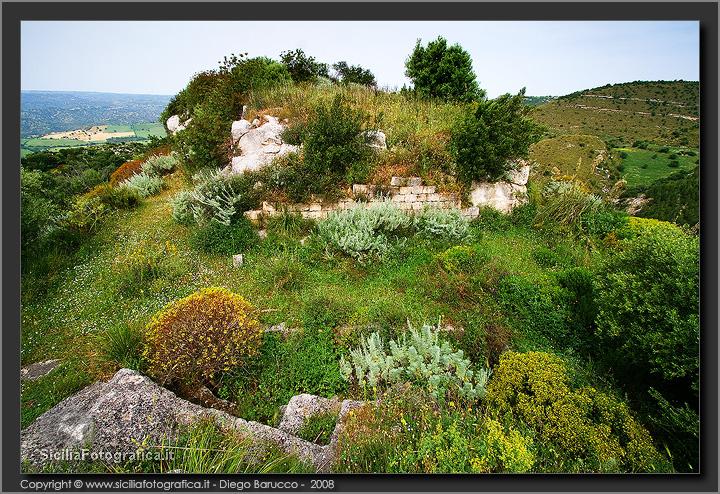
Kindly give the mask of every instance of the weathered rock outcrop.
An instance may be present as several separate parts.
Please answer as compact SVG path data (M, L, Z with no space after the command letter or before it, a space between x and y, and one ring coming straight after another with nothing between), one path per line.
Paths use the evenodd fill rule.
M187 128L192 119L191 118L181 123L179 115L172 115L166 122L166 126L169 132L173 134L178 132Z
M343 419L348 411L363 402L331 400L311 395L300 395L293 398L285 408L281 429L236 417L221 411L200 406L183 399L133 370L121 369L108 382L97 382L63 401L39 417L21 433L21 458L38 466L45 464L54 456L59 456L64 451L86 448L91 452L114 455L135 453L141 444L146 448L166 444L176 438L181 426L204 418L215 421L221 428L233 430L250 438L255 446L261 448L268 444L273 444L286 453L296 455L302 460L312 465L320 472L328 471L337 454L337 437L343 426ZM341 411L329 446L321 446L299 438L294 435L308 417L326 410L329 405Z
M298 147L284 142L281 136L285 126L279 122L278 118L266 115L263 119L264 123L257 121L250 122L243 119L233 122L231 129L233 143L241 154L232 158L231 163L225 170L234 173L241 173L247 170L256 170L270 163L275 157L284 155L293 151L297 151Z
M520 162L518 167L510 171L506 175L506 179L498 182L489 182L473 183L470 192L470 201L474 208L485 207L491 207L505 213L511 212L513 208L527 202L527 189L526 185L529 177L530 165L524 162Z

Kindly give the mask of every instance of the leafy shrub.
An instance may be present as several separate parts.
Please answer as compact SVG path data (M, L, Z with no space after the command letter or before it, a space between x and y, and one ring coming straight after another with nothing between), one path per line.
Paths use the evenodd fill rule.
M699 338L699 239L685 233L673 224L659 221L631 218L626 238L620 241L617 250L610 255L596 277L598 314L596 321L598 334L603 344L603 358L621 375L633 375L632 386L651 385L665 393L671 389L677 398L695 400L698 392Z
M244 418L274 424L279 418L279 407L287 403L292 396L302 393L314 394L328 398L345 391L347 386L339 371L337 354L330 331L306 330L285 337L272 332L265 334L259 357L251 364L235 374L235 379L227 379L227 391L238 402L238 414Z
M380 401L366 404L349 412L338 438L338 458L333 470L338 472L437 473L523 472L532 469L534 460L532 440L511 427L504 427L496 421L484 419L473 406L460 408L451 402L444 408L431 396L418 388L392 388L385 393Z
M100 202L113 209L130 209L138 205L141 200L139 193L135 190L126 186L112 186L108 184L100 184L87 193L87 197L98 197Z
M196 174L193 178L195 184L191 193L178 197L176 216L185 221L188 217L188 209L192 214L195 222L201 225L214 221L228 226L242 217L243 212L255 208L260 202L260 192L254 188L255 179L251 173L229 176L219 171Z
M135 175L142 172L143 160L131 160L124 163L111 174L109 181L110 185L118 185Z
M21 167L21 244L24 249L43 243L54 227L55 219L59 213L57 205L47 197L47 187L43 182L43 174L39 171L31 171Z
M330 175L343 178L353 165L357 165L367 160L370 155L370 149L366 144L362 132L367 123L367 115L345 102L341 95L337 95L330 105L319 104L315 109L312 117L307 124L303 138L304 150L304 161L313 168L316 174L322 176Z
M173 155L153 155L146 160L142 165L142 171L153 176L160 176L171 172L177 165L177 158Z
M228 255L240 253L246 250L257 243L258 239L257 233L251 221L246 218L242 217L233 223L228 225L212 220L202 226L196 227L192 232L190 238L190 243L195 249L214 254L224 254Z
M349 65L344 60L336 63L332 66L336 73L336 79L340 81L343 84L359 84L365 86L375 87L377 84L374 76L371 71L358 65Z
M137 192L142 197L148 197L161 191L164 186L164 182L162 177L152 175L142 172L134 175L125 181L121 183L121 185Z
M643 192L650 201L643 206L637 216L675 222L679 225L687 225L691 226L699 223L699 216L700 212L699 197L700 186L699 179L699 166L688 171L682 170L673 173L669 176L656 180Z
M496 296L501 305L511 317L512 321L526 333L546 336L556 343L562 346L575 344L575 337L565 323L567 307L558 303L558 294L557 289L551 286L540 286L526 277L519 275L508 275L500 278L497 284Z
M302 317L303 326L306 330L315 331L327 331L336 328L344 323L348 320L350 313L350 308L348 304L334 297L326 295L320 295L309 300L305 305Z
M468 184L473 181L498 180L512 167L511 160L526 157L530 145L539 139L539 127L527 116L531 108L523 104L524 90L516 95L505 94L494 100L481 101L473 108L460 117L453 127L450 148L457 164L458 180Z
M436 257L444 270L450 273L472 272L476 268L489 260L489 256L483 252L476 246L459 245L461 246L452 246Z
M182 190L170 199L170 203L172 210L172 218L178 223L188 225L194 221L194 217L192 207L193 196L192 191Z
M432 395L439 399L456 396L472 401L483 398L486 384L490 374L489 369L472 370L470 361L464 358L462 351L454 351L448 342L439 340L439 329L427 324L418 330L410 326L408 334L404 334L397 340L389 341L389 352L385 350L384 344L378 333L372 333L359 347L350 352L349 360L341 357L340 366L343 376L348 380L354 380L363 388L381 389L403 382L408 382L423 387Z
M647 414L647 418L655 433L657 438L665 443L672 454L672 459L675 469L682 472L689 472L698 471L699 459L700 422L698 412L686 403L681 406L671 403L663 397L661 393L651 387L648 393L651 399L650 405Z
M564 291L562 296L564 304L568 307L567 316L567 322L576 338L582 350L589 351L593 349L595 342L592 332L597 311L595 300L596 293L594 283L594 276L592 272L582 267L575 267L556 273L556 279L559 285Z
M147 344L144 354L149 366L149 372L162 383L181 381L189 384L212 383L220 372L226 372L242 364L249 358L258 353L262 337L262 328L253 315L254 308L240 296L222 288L204 288L184 298L171 303L153 317L146 329L145 339Z
M580 220L583 230L589 234L603 237L610 233L621 229L627 222L628 215L622 211L615 210L606 205L596 208L588 209L582 212Z
M359 261L364 262L372 258L382 258L389 250L393 242L405 234L412 226L413 221L411 217L389 202L373 204L369 207L356 206L350 209L331 212L326 219L318 223L317 230L319 237L325 244L327 249L340 252Z
M307 55L300 49L284 51L280 56L282 62L291 76L294 82L316 82L319 77L329 77L328 64L317 62L315 58Z
M308 441L323 445L329 444L331 436L335 428L338 416L338 411L330 411L313 415L306 420L298 431L297 436Z
M414 225L419 235L431 238L438 238L450 241L462 241L468 236L469 230L469 222L458 209L445 209L425 207L418 214L414 216Z
M511 418L533 429L543 441L554 446L545 448L546 461L553 461L560 471L622 471L643 472L654 471L667 467L653 445L651 436L632 416L627 406L611 397L592 388L570 389L567 372L564 362L556 356L540 352L516 353L507 351L501 358L487 389L487 402L490 409L500 417Z
M414 92L423 97L438 98L450 101L458 101L467 102L479 100L485 95L484 91L479 88L475 75L472 69L472 60L469 54L458 44L448 47L445 38L439 37L437 39L428 43L427 47L422 46L419 39L410 57L405 64L407 77L411 79L414 85Z
M87 233L94 232L100 224L108 209L108 207L101 201L99 197L92 197L84 195L77 197L73 203L71 208L65 215L64 220L68 227L80 233Z
M506 431L504 426L499 421L488 419L484 422L486 451L482 456L473 458L471 464L474 471L481 472L505 472L522 473L531 471L535 462L535 456L532 450L532 441L513 429Z

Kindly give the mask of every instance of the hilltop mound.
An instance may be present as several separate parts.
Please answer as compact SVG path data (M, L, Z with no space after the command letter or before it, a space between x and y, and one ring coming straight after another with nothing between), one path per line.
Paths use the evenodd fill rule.
M640 81L603 86L572 93L538 106L533 114L534 118L559 134L588 134L595 135L607 141L614 141L618 144L629 145L634 141L643 140L662 145L668 145L698 147L699 138L699 83L690 81Z

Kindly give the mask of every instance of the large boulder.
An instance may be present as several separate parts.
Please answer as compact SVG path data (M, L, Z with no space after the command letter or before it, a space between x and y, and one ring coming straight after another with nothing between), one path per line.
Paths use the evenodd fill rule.
M187 128L192 119L191 118L181 123L179 115L172 115L166 122L166 127L170 133L174 134Z
M365 131L363 134L365 138L367 145L372 148L381 150L387 149L386 136L383 132L371 130L372 131Z
M222 429L231 430L250 439L255 448L263 449L271 443L285 453L292 454L315 467L318 472L327 472L337 455L337 437L343 426L346 413L364 402L331 400L311 395L300 395L293 398L285 409L282 426L278 428L236 417L222 411L197 405L179 397L134 370L121 369L107 382L99 381L67 398L39 417L21 433L21 458L37 466L47 465L54 457L68 457L68 451L86 449L90 456L129 455L136 453L141 444L146 449L172 442L177 437L180 427L201 419L214 420ZM307 417L327 409L339 410L339 416L330 445L322 446L301 439L294 435Z
M232 123L231 134L235 145L240 154L232 158L231 163L225 170L232 173L242 173L246 170L257 170L269 164L275 157L284 155L298 150L297 146L287 144L282 139L281 135L285 127L276 117L267 115L263 117L263 122L249 122L243 119Z

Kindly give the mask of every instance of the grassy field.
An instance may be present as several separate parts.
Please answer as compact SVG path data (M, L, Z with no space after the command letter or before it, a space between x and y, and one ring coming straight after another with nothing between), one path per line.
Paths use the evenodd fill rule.
M47 139L39 137L21 139L21 158L36 151L51 151L64 148L100 144L106 141L89 142L76 139ZM108 125L105 131L109 133L134 132L135 136L144 140L152 136L163 137L167 134L164 127L161 123L140 123L129 125Z
M653 146L654 149L622 148L613 149L621 157L623 170L622 175L628 186L647 185L658 179L666 177L678 170L690 170L696 165L699 158L696 152L685 148L661 148ZM658 152L664 149L668 152ZM693 155L684 154L689 152Z
M454 286L438 275L436 257L447 245L409 244L383 263L364 269L347 260L324 258L314 247L301 245L298 238L269 237L247 253L242 268L233 268L231 257L206 254L193 249L189 242L189 229L172 221L169 199L183 184L176 176L167 190L149 199L136 210L117 214L78 254L74 262L44 277L45 289L34 291L38 283L29 272L23 293L21 358L24 364L57 357L63 361L63 368L37 381L22 385L22 424L26 425L39 415L73 392L96 379L109 376L118 365L107 361L99 350L96 336L106 329L121 324L142 328L155 313L168 303L205 286L221 286L240 294L260 310L262 324L269 325L284 322L291 327L301 327L329 306L341 319L337 324L355 327L379 324L391 332L403 330L408 318L415 324L436 322L441 315L445 323L466 327L498 316L498 309L489 294L479 295L485 302L478 310L479 299L456 293ZM542 267L533 260L533 252L551 244L533 231L508 226L502 231L477 231L473 242L490 256L492 269L525 277L540 286L551 282L555 268ZM135 249L155 249L168 242L177 247L176 262L178 269L172 277L159 279L130 294L119 283L128 256ZM570 243L556 248L566 251L571 262L585 264L593 261L580 246ZM517 331L517 343L523 347L547 348L550 344L540 336ZM256 404L261 410L247 409L248 414L268 419L267 404ZM288 397L269 396L274 408ZM253 397L234 396L240 403ZM299 386L293 393L308 391Z

